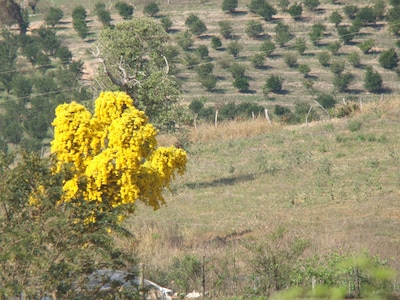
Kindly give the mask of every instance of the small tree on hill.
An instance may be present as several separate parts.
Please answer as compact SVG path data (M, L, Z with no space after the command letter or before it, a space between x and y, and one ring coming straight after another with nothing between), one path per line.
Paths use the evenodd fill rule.
M216 36L213 36L211 40L211 45L213 49L217 49L222 46L222 43L220 38Z
M302 56L307 48L306 44L306 40L304 38L300 37L295 39L294 49Z
M229 53L235 57L237 57L239 54L242 48L242 45L237 41L233 41L227 45L227 49Z
M115 7L118 11L119 15L125 19L125 20L132 19L132 16L134 11L134 7L131 5L127 4L127 3L122 1L118 1L115 5Z
M238 0L224 0L222 4L222 9L223 11L234 12L238 5Z
M311 29L309 33L310 40L315 44L313 45L318 45L319 41L323 38L325 29L326 29L326 26L321 23L317 23L317 24L312 25Z
M272 20L273 15L277 13L276 9L271 6L266 0L251 0L249 5L248 6L250 12L254 13L264 18L264 20L268 21Z
M252 55L250 59L250 60L252 64L255 68L261 68L264 64L265 58L265 54L261 53L257 53L253 55Z
M271 92L278 93L282 90L283 78L279 76L274 75L270 75L272 76L268 77L263 87L263 91L264 95L269 95L267 94Z
M167 33L170 32L172 27L173 23L170 17L168 16L163 16L161 19L161 24L164 29Z
M368 39L362 42L363 43L358 44L359 49L365 54L367 54L375 45L375 40L373 39Z
M249 82L247 78L245 77L238 77L240 78L236 78L233 83L233 86L239 90L240 92L244 92L248 90L249 88Z
M245 32L249 37L256 38L263 33L263 27L261 22L256 20L249 20L246 24Z
M264 52L268 58L269 57L270 57L275 49L275 45L271 40L267 39L262 43L260 47L260 51Z
M144 8L143 12L151 17L152 17L156 16L159 12L160 10L159 5L155 2L149 2Z
M110 27L111 26L111 22L112 20L111 15L109 11L104 9L99 9L95 11L99 20L103 25L104 26Z
M304 0L304 5L310 10L316 10L320 4L319 0Z
M366 90L373 93L377 93L381 91L382 89L382 79L381 75L370 66L369 65L366 69L366 73L364 79L364 86Z
M219 21L218 24L220 29L219 31L222 37L226 39L228 39L232 37L233 29L232 23L229 21L225 20L223 21Z
M207 28L205 24L202 20L199 19L199 17L193 14L192 14L186 19L185 24L187 26L188 26L191 33L198 36L202 34L207 31Z
M382 67L386 69L391 69L389 70L396 68L398 65L398 56L396 52L392 47L391 49L382 52L379 57L379 62Z
M288 25L282 23L278 23L275 27L274 29L275 31L275 40L278 44L281 48L282 47L289 41L293 38L293 36L290 31L290 29Z
M329 21L335 25L335 27L338 27L340 23L341 23L343 19L342 15L338 12L337 11L333 11L329 17Z
M303 8L301 4L302 3L296 3L289 7L288 11L291 16L294 20L300 20L302 16Z
M318 59L321 65L325 67L329 66L330 64L331 55L326 51L324 51L318 54Z
M46 15L44 19L46 23L46 24L52 27L53 27L60 22L59 21L63 18L64 14L62 10L58 8L50 7L49 11Z

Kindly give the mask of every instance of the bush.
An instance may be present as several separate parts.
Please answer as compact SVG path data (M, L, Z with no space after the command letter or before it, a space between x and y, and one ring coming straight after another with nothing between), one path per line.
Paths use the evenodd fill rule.
M349 44L354 37L354 35L352 31L350 30L348 26L341 26L337 27L337 32L339 36L341 41L345 44Z
M230 43L229 43L227 47L228 52L235 57L237 57L239 54L242 48L238 41L234 41Z
M222 10L225 11L233 12L236 9L238 5L238 0L223 0L222 6Z
M230 66L229 71L230 71L233 78L235 79L239 78L244 77L246 68L245 67L244 65L238 63L234 63Z
M222 46L222 43L220 38L215 36L213 36L211 40L211 45L213 49L217 49Z
M290 32L289 26L285 24L281 23L279 23L275 26L274 31L275 29L275 40L282 48L284 45L284 44L291 40L293 37L293 36Z
M163 16L161 19L161 24L163 28L166 32L169 32L171 30L173 23L170 17L168 16Z
M371 39L369 39L359 44L358 45L359 49L365 54L367 54L375 45L375 40Z
M342 22L343 18L341 14L339 12L335 11L333 11L329 17L329 21L335 25L335 27L339 27L337 26Z
M196 54L202 59L208 58L209 54L209 53L208 49L206 45L199 45L197 49L196 50Z
M398 56L396 52L392 47L391 49L382 52L379 57L379 62L380 64L383 68L392 70L398 66Z
M348 61L352 64L353 67L359 67L361 63L360 58L360 56L358 52L356 51L354 51L350 53L348 57Z
M207 28L205 24L202 20L199 19L199 17L193 14L189 15L185 22L185 25L189 27L190 30L193 34L198 36L202 34L207 31Z
M204 104L203 101L199 100L192 100L192 101L189 105L189 109L195 114L199 114L201 110L205 109L204 108Z
M214 66L212 63L208 63L204 64L201 64L196 67L196 71L197 75L201 78L205 78L213 72Z
M88 30L87 24L85 19L74 19L73 22L73 26L75 30L78 34L78 35L81 39L85 39L89 33L89 28Z
M86 10L82 5L78 5L80 6L77 6L73 9L72 16L73 19L78 19L85 20L87 16Z
M309 33L310 40L315 44L313 45L318 45L319 41L323 38L325 29L326 29L326 26L321 23L317 23L317 24L312 25L311 29Z
M209 74L205 77L199 79L200 82L203 87L206 88L207 91L212 91L216 86L217 82L217 78L213 74Z
M256 20L249 20L246 25L245 32L249 37L255 38L259 36L259 35L263 33L263 26L261 22Z
M295 68L297 65L297 60L298 58L296 54L294 53L286 53L284 56L284 60L288 67L291 68Z
M326 51L324 51L318 54L318 60L321 65L325 67L329 66L330 64L331 55Z
M338 75L342 73L344 71L345 67L345 62L342 60L337 60L332 63L329 68L330 68L330 70L333 74Z
M305 76L303 77L307 77L311 70L309 66L310 65L304 64L300 64L298 67L299 72Z
M126 20L131 19L134 11L134 7L133 6L126 3L127 2L118 1L115 5L115 7L118 11L119 15L124 19Z
M294 20L298 20L301 19L302 14L303 10L301 3L296 3L289 7L288 12Z
M63 46L59 48L58 48L55 55L58 59L59 58L62 64L68 64L72 59L72 53L69 49L68 47Z
M358 11L358 7L354 5L346 5L343 10L346 16L350 19L354 19L356 16Z
M335 41L335 42L328 44L327 48L332 54L333 55L337 55L337 54L341 47L341 43L339 41Z
M282 90L283 78L279 76L273 75L271 75L266 81L264 86L263 87L263 91L264 95L266 95L270 92L278 93Z
M247 91L249 88L249 82L247 78L245 77L238 77L240 78L236 78L233 83L233 86L239 90L241 92Z
M179 46L185 51L187 51L192 47L194 43L191 33L187 31L184 32L176 37L176 41Z
M366 72L364 80L364 86L366 90L373 93L377 93L381 91L382 89L382 79L381 75L377 72L373 70L374 69L370 66L366 67Z
M185 53L183 62L186 66L191 67L197 66L199 63L200 62L198 57L190 53Z
M149 2L144 8L143 12L151 17L152 17L156 16L159 12L160 10L159 5L155 2Z
M319 0L304 0L304 2L303 2L306 7L310 10L316 10L317 8L320 4Z
M363 7L358 11L356 18L357 19L361 20L364 25L377 22L376 21L376 19L374 11L372 7L367 6Z
M300 37L301 38L296 38L294 48L300 55L304 54L305 51L307 47L306 46L306 42L304 38Z
M233 27L232 28L232 23L229 21L219 21L218 24L220 28L219 32L223 38L228 39L232 37Z
M262 67L264 64L265 59L265 55L262 53L257 53L253 55L250 58L251 64L252 62L253 67L258 68Z
M271 40L267 39L262 43L260 47L260 51L264 52L268 58L269 57L270 57L275 49L275 45Z
M273 15L277 13L276 9L271 6L266 0L251 0L249 6L248 4L249 11L258 15L264 18L264 20L268 21L272 20Z
M107 26L107 27L111 26L111 19L112 21L111 15L109 11L104 9L100 9L95 11L99 20L103 25L103 26Z
M335 106L336 102L335 98L332 95L328 94L322 94L317 97L317 99L318 103L326 109L331 108Z
M46 24L52 27L53 27L60 22L59 21L63 18L64 14L62 10L58 8L50 7L49 11L46 15L44 19L46 23Z
M334 79L333 84L338 90L340 92L345 92L348 88L348 87L354 79L355 78L353 74L349 72L346 72L348 73L336 75Z

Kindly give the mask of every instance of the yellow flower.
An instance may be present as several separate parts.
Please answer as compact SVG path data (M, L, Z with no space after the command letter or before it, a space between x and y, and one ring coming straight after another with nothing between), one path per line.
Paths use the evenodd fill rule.
M156 135L158 131L148 122L148 118L145 113L136 109L133 100L123 92L103 92L96 101L93 115L83 106L74 102L61 105L56 109L56 117L53 122L54 130L54 138L51 149L57 159L53 170L56 174L67 166L74 176L63 183L64 196L62 201L70 201L75 198L83 197L85 200L101 202L110 211L121 206L133 204L136 200L140 200L156 209L165 202L162 193L164 187L168 187L175 174L184 174L187 160L185 151L172 147L157 147ZM83 221L86 225L97 221L94 214Z

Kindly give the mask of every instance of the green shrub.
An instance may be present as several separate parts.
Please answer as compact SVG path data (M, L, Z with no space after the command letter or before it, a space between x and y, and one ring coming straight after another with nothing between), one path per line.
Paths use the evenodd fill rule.
M289 68L293 68L297 67L297 60L298 58L296 54L294 53L286 53L284 56L284 60L286 64Z
M324 94L324 93L320 95L317 98L318 103L324 107L326 109L331 108L335 106L336 102L335 98L332 95L328 94Z
M236 9L238 5L238 0L223 0L222 6L222 10L225 11L233 12Z
M389 70L396 68L398 65L398 56L396 52L392 47L391 49L382 52L379 57L379 62L382 67L386 69L391 69Z
M249 82L247 78L245 77L238 77L240 78L235 78L234 83L233 81L233 86L239 90L241 92L247 91L249 88Z
M225 20L223 21L219 21L218 24L220 29L219 30L220 33L222 37L226 39L230 39L232 37L233 29L232 23L229 21Z
M196 50L196 54L202 59L208 58L209 56L209 51L207 46L205 45L199 45L197 49Z
M330 51L332 55L337 55L337 54L341 47L341 43L338 41L334 41L336 42L329 43L327 47L328 50Z
M155 2L149 2L144 8L143 12L151 17L152 17L156 16L159 12L160 10L159 5Z
M306 40L304 38L300 37L295 39L294 49L302 56L307 48L306 44Z
M234 57L237 57L239 54L242 48L242 45L237 41L232 41L234 42L230 42L227 46L227 49L230 54Z
M244 65L238 63L234 63L230 66L229 71L230 71L233 78L235 79L239 78L244 77L245 71L246 69Z
M216 76L212 74L208 74L207 76L199 78L199 80L201 84L207 91L211 91L215 89L217 82L217 78Z
M304 0L304 2L303 2L306 7L310 10L316 10L320 4L319 0Z
M364 79L364 86L366 90L373 93L377 93L381 91L382 89L382 79L381 75L370 66L369 65L366 69L366 73Z
M341 14L339 12L335 11L334 11L330 14L329 19L329 21L335 25L335 27L339 27L337 26L342 22L343 18Z
M213 36L211 40L211 45L213 49L217 49L222 46L222 43L220 38L216 36Z
M350 62L353 67L359 67L361 64L360 60L360 56L358 52L354 51L350 53L348 57L348 61Z
M274 75L270 75L272 76L268 77L263 87L263 91L264 95L268 95L269 92L279 93L282 89L283 82L284 80L282 77Z
M257 20L249 20L246 24L245 32L249 37L256 38L263 33L263 26L261 22Z
M62 10L59 8L50 7L49 11L45 16L44 21L45 19L46 24L52 27L53 27L60 22L59 21L63 18L64 14Z
M267 39L262 43L260 47L260 51L264 52L268 58L269 57L270 57L275 49L275 45L271 40Z
M324 51L318 54L318 60L321 65L325 67L329 66L330 64L331 55L326 51Z
M265 55L262 53L255 53L257 54L253 54L250 58L250 60L252 64L255 68L259 68L263 66L264 64L265 59Z
M302 14L303 10L301 3L294 3L293 5L289 7L288 12L294 20L298 20L301 19Z
M173 23L170 17L168 16L163 16L161 19L161 24L165 31L168 32L171 30Z
M358 120L349 120L347 126L348 129L352 132L354 132L360 130L361 126L362 126L362 122Z
M338 75L339 75L344 71L345 67L345 62L342 60L335 60L329 67L330 70L333 74Z
M375 45L375 40L371 39L369 39L359 44L358 45L359 49L365 54L367 54Z
M307 77L311 70L308 64L300 64L298 67L299 72L305 76L303 77Z
M118 1L115 5L116 10L117 9L120 16L124 18L123 19L127 20L131 19L134 11L134 7L131 5L127 4L127 3L122 1Z
M359 8L357 6L353 5L348 5L344 6L343 10L346 16L350 19L354 19L357 15Z

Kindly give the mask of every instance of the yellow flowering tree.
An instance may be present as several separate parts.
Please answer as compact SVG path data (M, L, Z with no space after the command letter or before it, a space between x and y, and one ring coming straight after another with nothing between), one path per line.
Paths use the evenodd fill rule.
M184 150L173 147L158 147L156 139L157 131L149 122L145 113L135 108L133 101L129 96L122 92L102 92L95 103L95 110L93 115L83 106L74 102L58 106L56 110L56 116L53 122L54 130L54 139L51 146L51 152L55 155L56 161L54 169L55 174L67 170L69 177L64 180L63 187L64 195L62 201L74 201L79 198L96 205L91 216L86 216L86 222L93 223L97 221L99 214L114 211L120 207L124 213L133 212L135 201L140 200L157 210L164 202L162 192L164 188L169 186L176 173L182 175L185 171L187 158Z

